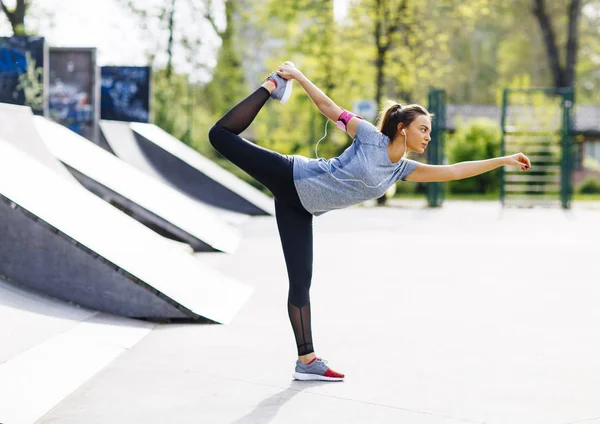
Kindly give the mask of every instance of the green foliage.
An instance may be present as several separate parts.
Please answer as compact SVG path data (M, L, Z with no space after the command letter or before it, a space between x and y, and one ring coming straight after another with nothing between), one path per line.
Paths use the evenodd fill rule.
M18 24L14 26L14 34L23 36L27 35L27 30L26 32L25 24Z
M192 147L203 155L214 156L214 151L208 142L207 134L215 120L208 111L205 105L198 100L202 98L201 88L189 82L187 76L173 73L169 80L166 76L166 69L153 72L152 122L178 139Z
M260 189L264 189L245 173L218 154L208 140L208 132L217 119L217 115L211 113L206 101L204 90L195 84L190 83L186 75L172 73L170 78L165 77L167 72L163 69L153 72L152 122L158 126L197 151L204 156L213 160L226 169Z
M173 74L168 79L166 75L166 70L153 71L152 81L153 93L152 111L154 123L178 139L187 139L186 135L189 131L190 127L189 122L189 111L188 107L191 100L190 87L187 76L181 75Z
M341 107L351 109L358 99L391 99L405 103L425 103L430 86L446 88L450 103L497 104L502 87L551 86L552 79L539 26L531 13L531 0L511 0L504 2L479 0L353 0L344 22L334 22L332 0L226 0L225 4L225 26L213 15L215 8L203 8L221 42L211 80L203 88L190 83L185 76L174 74L170 82L166 82L164 72L156 73L154 89L154 121L177 137L245 178L244 174L216 154L206 139L207 130L224 113L258 86L266 75L284 60L293 60L306 75ZM299 154L315 158L314 145L324 135L326 121L300 87L296 82L292 97L285 106L270 100L243 136L262 146L287 154ZM584 13L581 22L580 59L578 66L578 101L591 103L600 102L599 43L594 42L600 34L600 0L587 0L597 13ZM464 125L447 142L450 162L486 159L500 154L497 123L481 122ZM499 170L484 175L450 184L450 190L456 192L491 192L498 190ZM329 123L326 136L319 146L319 156L330 157L339 154L352 140ZM377 85L378 54L375 32L377 22L389 30L397 18L400 31L388 33L380 41L379 46L391 41L384 57L383 84ZM566 42L566 6L569 0L548 3L560 46ZM402 185L401 191L411 191L415 185ZM210 1L197 2L199 10Z
M576 192L579 194L600 194L600 178L594 177L588 177L578 186Z
M465 124L459 124L456 132L448 137L447 144L447 150L450 163L454 163L468 161L481 160L499 156L500 152L500 132L496 122L486 119L478 119ZM498 190L500 185L500 170L499 169L474 177L456 181L448 182L449 189L451 193L492 193Z
M342 107L352 109L351 93L356 86L342 60L343 55L348 49L337 42L341 36L340 29L333 19L333 3L328 0L307 0L300 2L286 0L276 1L271 0L256 10L255 21L257 25L264 25L269 36L271 44L277 47L257 52L265 56L263 77L285 60L292 60L313 82ZM251 135L258 144L285 154L300 154L310 157L315 157L314 148L316 141L325 135L326 118L319 113L315 106L298 84L294 82L295 86L291 99L284 107L276 102L268 102L251 127ZM319 156L335 156L348 142L346 135L329 122L326 136L319 148ZM256 87L261 81L251 81Z
M222 115L236 103L240 101L247 93L246 85L244 77L244 65L241 59L239 37L236 30L236 22L234 18L236 10L234 1L227 1L225 5L226 11L226 29L220 33L222 44L217 57L217 65L213 73L213 80L205 87L205 94L212 111L218 115Z
M26 52L26 57L27 67L26 71L19 76L19 83L16 88L23 91L25 99L25 104L30 107L35 111L43 111L44 107L43 78L43 67L36 67L36 62L32 57L30 52Z
M583 8L581 27L580 25L580 47L578 55L578 61L576 69L577 80L576 89L576 99L579 104L596 104L600 103L600 71L600 43L597 42L600 38L600 0L589 0L588 5Z

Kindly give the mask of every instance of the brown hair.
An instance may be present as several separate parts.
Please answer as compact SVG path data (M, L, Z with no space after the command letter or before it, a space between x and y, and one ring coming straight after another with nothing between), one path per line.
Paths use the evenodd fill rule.
M417 104L413 104L405 106L395 102L388 102L379 114L377 129L392 140L395 138L398 130L398 124L402 123L406 128L411 123L412 123L417 116L422 115L428 116L431 120L434 116L428 112L423 106Z

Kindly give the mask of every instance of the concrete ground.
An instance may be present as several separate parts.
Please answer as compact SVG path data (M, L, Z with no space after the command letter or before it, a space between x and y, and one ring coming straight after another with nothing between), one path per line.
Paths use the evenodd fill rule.
M404 203L384 208L356 208L329 213L315 220L315 268L312 290L313 335L318 354L348 378L343 383L293 382L295 346L286 310L287 282L286 271L273 218L254 218L245 223L242 243L236 254L197 254L199 259L256 288L254 294L230 326L181 324L151 326L126 319L118 323L145 331L63 397L36 418L40 424L223 423L445 423L600 423L600 210L576 207L570 213L554 209L501 209L497 203L447 202L443 209L431 210ZM0 318L11 310L48 327L46 334L55 334L69 327L52 312L4 304L0 304ZM0 370L43 339L32 323L24 328L25 338L0 356ZM87 319L87 312L70 308L65 319ZM42 392L27 400L30 406L44 401Z

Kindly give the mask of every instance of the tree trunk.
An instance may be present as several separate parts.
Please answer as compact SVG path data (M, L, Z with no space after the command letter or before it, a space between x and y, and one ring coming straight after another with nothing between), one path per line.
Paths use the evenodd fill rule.
M175 25L174 18L175 12L176 0L171 0L171 8L169 14L169 21L168 26L169 34L168 45L167 49L168 59L166 71L166 76L169 81L171 78L173 67L173 53L174 35Z
M532 12L537 19L540 27L545 44L550 68L553 76L555 87L560 87L562 84L562 77L563 71L560 62L559 51L556 42L556 38L552 24L546 10L545 0L533 0L533 5Z
M375 64L376 66L376 88L375 101L378 108L381 106L381 101L383 93L384 77L384 69L386 62L386 47L384 43L382 43L382 38L386 36L384 28L382 8L382 0L377 0L376 3L375 41L377 50L377 55ZM386 204L387 200L386 194L376 199L377 206L382 206ZM389 46L389 37L387 43Z
M317 19L321 30L322 38L317 51L319 61L324 72L322 83L323 91L333 97L333 90L336 88L334 72L334 59L331 54L334 50L334 44L336 27L336 23L334 17L333 0L321 0L317 3L320 11ZM328 118L318 112L312 125L316 130L317 135L324 130ZM331 135L329 132L321 142L327 145Z
M385 79L384 75L385 57L386 53L384 49L378 48L376 63L376 89L375 100L378 108L380 107L383 95L383 88Z
M387 29L384 20L386 19L385 14L385 6L383 3L387 0L376 0L376 19L374 31L375 42L377 51L377 55L375 63L376 69L376 87L375 100L378 108L379 107L382 99L385 76L384 71L386 63L386 57L387 51L390 46L390 34L386 31Z
M324 61L325 77L325 89L327 93L330 93L335 87L333 72L334 67L333 64L333 59L331 56L331 52L333 52L335 35L335 25L336 25L334 17L333 0L321 0L321 14L323 21L321 28L323 28L323 42L321 45L322 50L321 53L321 57Z
M378 46L377 52L376 67L376 93L375 100L378 108L381 107L381 103L383 94L384 80L384 67L386 62L385 58L386 50ZM376 202L378 206L384 206L387 202L387 194L385 194L377 199Z
M545 0L533 0L533 5L532 12L537 19L541 29L547 52L549 64L553 75L555 88L568 87L572 87L575 82L575 69L577 61L578 41L578 26L582 8L581 4L581 0L571 0L568 11L568 38L566 48L566 58L564 67L561 67L559 49L557 45L556 36L546 9Z
M11 25L14 35L24 35L26 34L24 21L29 4L29 0L17 0L15 10L9 10L6 6L2 0L0 0L0 5L3 11L7 17Z
M222 91L226 108L240 100L239 99L243 85L244 79L243 65L239 51L239 46L236 45L237 26L236 18L238 3L234 0L225 0L226 29L218 34L222 41L222 48L225 53L223 58L225 66L229 67L230 72L232 71L230 83L235 84L238 89L230 89ZM228 83L223 80L222 83Z
M572 0L569 9L568 39L567 43L566 60L564 83L567 87L573 86L575 82L575 68L577 61L577 57L579 36L578 29L579 19L581 15L581 0Z
M385 86L385 70L387 63L387 53L392 46L392 39L395 32L399 31L400 25L400 15L398 14L395 19L388 12L389 9L387 0L376 0L375 4L376 10L376 19L374 31L375 43L376 43L377 55L375 64L376 68L376 87L375 100L378 108L381 107L381 104ZM378 206L382 206L386 204L387 200L387 193L376 200ZM399 11L403 10L404 4L399 6Z

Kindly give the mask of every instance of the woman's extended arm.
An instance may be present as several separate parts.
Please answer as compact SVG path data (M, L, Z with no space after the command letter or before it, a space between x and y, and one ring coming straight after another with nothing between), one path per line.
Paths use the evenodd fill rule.
M419 164L415 170L406 178L406 181L421 182L443 182L463 179L482 174L502 166L520 166L523 171L528 171L531 167L530 161L522 152L511 156L500 157L484 160L476 161L462 162L451 165L431 165Z
M338 106L300 71L296 68L292 62L287 61L277 69L277 73L282 77L288 79L295 79L303 88L322 114L332 121L336 122L343 110Z
M343 110L321 90L313 83L300 71L296 68L292 62L287 61L277 69L277 73L282 77L288 79L295 79L302 87L323 115L333 122L337 122ZM348 123L346 127L346 132L354 138L360 118L353 117Z

